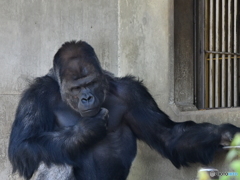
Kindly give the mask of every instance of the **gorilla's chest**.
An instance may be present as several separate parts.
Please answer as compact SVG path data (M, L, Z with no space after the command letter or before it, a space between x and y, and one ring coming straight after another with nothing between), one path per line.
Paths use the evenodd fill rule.
M108 109L109 113L108 126L108 131L111 132L115 132L120 126L124 125L124 113L126 109L124 106L120 105L113 105L111 106L104 106L104 108Z
M106 138L105 138L100 142L94 146L85 154L85 158L82 162L82 167L83 171L88 172L98 171L94 173L98 174L100 172L106 172L112 176L113 178L115 173L126 173L126 171L131 165L136 155L137 148L136 143L136 138L133 134L129 127L125 126L120 126L117 130L113 132L109 132ZM87 163L90 166L86 166Z
M108 127L108 131L111 132L113 132L117 130L120 126L124 125L124 114L126 113L127 109L127 107L125 103L121 99L114 95L108 95L108 96L103 105L104 108L108 109L109 113Z
M64 127L73 126L77 124L82 118L79 114L67 106L63 104L59 104L55 109L54 111L56 122L57 127ZM124 114L126 110L126 107L120 104L115 104L111 105L105 104L102 106L107 109L108 109L109 113L108 124L108 130L109 132L113 132L117 130L117 128L123 124L124 122Z

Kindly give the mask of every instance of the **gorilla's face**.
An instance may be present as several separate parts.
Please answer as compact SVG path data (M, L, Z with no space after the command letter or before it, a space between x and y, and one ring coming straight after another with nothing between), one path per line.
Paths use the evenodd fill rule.
M63 70L61 73L61 95L63 100L72 108L76 111L79 112L82 117L90 116L94 116L99 112L104 101L106 96L107 87L107 83L105 78L103 74L96 67L96 65L84 60L79 58L76 58L65 62Z

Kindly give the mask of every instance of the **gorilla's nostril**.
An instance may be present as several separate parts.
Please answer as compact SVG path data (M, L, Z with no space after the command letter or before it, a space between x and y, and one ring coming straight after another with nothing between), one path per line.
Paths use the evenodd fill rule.
M83 98L81 100L82 103L86 103L88 100L89 99Z
M93 97L91 96L89 96L87 100L89 101L92 100Z
M92 102L94 98L92 97L94 96L89 96L85 98L82 98L81 101L83 103Z

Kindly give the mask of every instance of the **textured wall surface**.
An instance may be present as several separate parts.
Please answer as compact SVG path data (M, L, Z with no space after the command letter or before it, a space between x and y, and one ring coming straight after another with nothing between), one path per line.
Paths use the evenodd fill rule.
M58 48L66 41L75 39L79 40L81 39L90 43L95 49L98 56L102 63L103 67L115 73L117 70L117 37L118 20L117 16L118 8L118 1L100 0L76 0L72 1L58 0L0 0L0 63L1 67L0 76L2 77L0 81L0 179L5 180L18 178L10 176L11 170L7 157L7 152L9 132L14 116L15 110L19 99L19 95L32 78L46 74L52 65L52 59Z
M47 73L52 64L52 59L56 51L63 42L75 39L82 39L87 41L94 47L99 58L104 68L114 73L122 76L128 74L133 74L142 79L156 100L160 108L166 112L173 120L180 121L192 119L198 122L206 121L218 124L224 122L230 122L240 126L239 119L240 114L238 108L233 109L204 111L180 111L174 103L176 94L174 94L174 82L178 77L174 77L174 53L173 49L174 19L174 7L173 0L120 0L116 1L104 0L76 0L72 1L58 0L0 0L0 61L1 69L0 74L1 78L0 83L0 179L6 180L21 179L16 176L11 176L11 168L7 158L7 152L9 132L20 95L30 80L37 76L41 76ZM138 143L138 155L134 162L128 180L194 180L197 169L201 165L197 164L190 168L184 168L177 170L169 161L164 159L158 154L143 143ZM216 167L223 171L224 169L223 163L224 155L218 155L211 166Z

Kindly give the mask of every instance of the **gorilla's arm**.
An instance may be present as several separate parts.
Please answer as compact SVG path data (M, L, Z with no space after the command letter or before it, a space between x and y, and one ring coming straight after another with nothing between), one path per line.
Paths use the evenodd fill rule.
M203 164L208 164L212 160L215 153L220 147L222 137L226 134L233 136L233 134L240 131L240 129L230 124L224 124L219 126L208 123L204 123L198 124L191 121L188 121L180 123L173 122L166 114L159 109L156 103L147 90L139 81L135 81L133 77L126 77L121 80L123 85L124 93L123 94L127 97L126 102L131 108L125 116L128 124L139 139L145 141L148 145L156 150L171 161L178 169L181 166L186 166L190 163L199 162Z
M20 175L25 177L27 179L31 178L32 175L39 165L40 161L44 161L46 164L55 163L61 164L66 163L73 165L81 154L81 152L88 148L88 147L106 136L105 118L107 114L107 110L103 109L95 118L83 118L74 126L56 129L55 126L55 117L53 111L53 106L56 102L59 91L57 83L47 75L45 77L39 78L25 91L22 97L17 110L10 137L8 153L9 159L13 166L13 171L19 171Z

